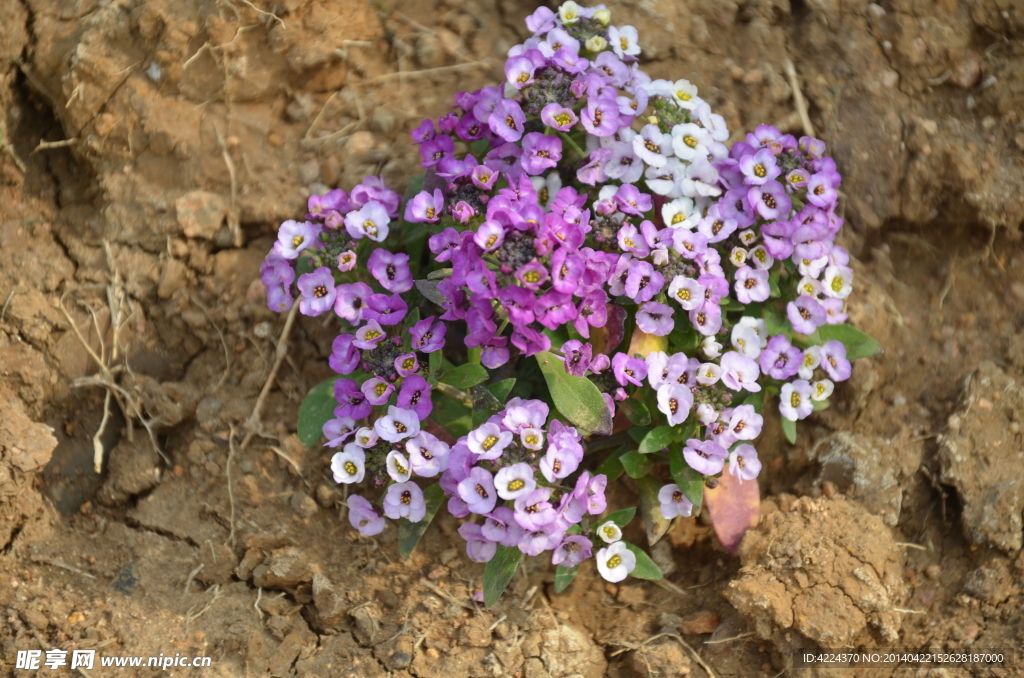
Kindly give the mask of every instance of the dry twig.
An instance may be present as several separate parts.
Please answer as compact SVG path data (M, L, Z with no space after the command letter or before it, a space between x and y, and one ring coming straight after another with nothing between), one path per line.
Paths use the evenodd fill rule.
M261 411L267 397L275 382L278 371L288 353L288 339L296 318L299 304L295 302L287 318L277 344L275 362L260 394L248 419L245 424L247 431L246 435L241 445L241 450L245 450L255 434L257 426L261 423Z
M795 68L791 60L787 57L784 64L787 75L793 92L794 102L801 121L804 133L808 136L815 137L816 135L814 127L809 117L807 103L803 95Z

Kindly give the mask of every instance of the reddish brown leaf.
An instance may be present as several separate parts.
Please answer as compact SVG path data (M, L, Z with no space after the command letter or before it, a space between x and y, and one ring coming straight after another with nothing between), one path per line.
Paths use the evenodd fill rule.
M704 501L710 514L713 529L726 550L735 555L746 531L758 524L760 510L760 495L757 480L749 480L741 482L726 470L718 480L718 484L713 490L705 486Z

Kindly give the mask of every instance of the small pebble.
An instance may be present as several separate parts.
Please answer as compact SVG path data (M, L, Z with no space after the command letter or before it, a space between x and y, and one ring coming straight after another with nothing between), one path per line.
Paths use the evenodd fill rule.
M893 406L900 407L906 405L907 400L904 396L900 395L894 398L892 402Z
M934 564L929 566L925 570L925 574L929 579L936 580L940 576L941 572L941 568L938 564Z

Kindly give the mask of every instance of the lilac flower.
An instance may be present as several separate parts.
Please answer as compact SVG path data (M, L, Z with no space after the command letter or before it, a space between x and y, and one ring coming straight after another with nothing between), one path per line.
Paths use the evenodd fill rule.
M604 327L608 320L607 293L599 288L587 293L582 299L577 309L577 313L573 321L574 328L585 338L590 338L590 327Z
M643 174L645 166L642 160L635 155L630 144L623 142L617 142L612 144L610 148L611 152L603 169L606 176L611 179L617 179L624 183L633 183L639 180Z
M698 332L706 336L713 336L721 329L722 323L722 314L721 309L718 305L712 304L703 304L700 308L691 310L688 315L691 323Z
M847 354L846 347L840 342L836 340L831 340L822 345L820 352L821 366L829 376L832 379L838 382L845 381L851 376L852 370L850 362L847 358Z
M379 377L374 377L362 383L361 390L367 400L371 405L378 406L386 403L395 389L394 385Z
M634 153L650 166L661 167L667 163L667 157L673 150L673 138L671 134L663 134L658 126L653 124L645 125L640 133L633 138L632 145Z
M826 209L833 206L836 202L837 198L837 193L833 187L832 178L824 173L817 173L811 176L807 184L807 200L813 205Z
M725 448L712 441L702 441L695 439L689 439L683 451L684 458L689 466L703 475L715 475L721 471L728 454Z
M593 352L593 348L589 342L584 344L577 340L571 340L564 343L562 347L562 351L564 358L566 372L571 375L576 376L584 376L591 363Z
M805 380L800 379L783 384L779 397L779 409L782 416L791 421L803 420L812 413L813 407L812 395L813 391L811 385Z
M612 360L613 372L617 382L624 387L629 382L636 386L641 386L644 379L646 378L648 369L646 364L643 360L632 357L624 353L617 353Z
M763 426L763 417L757 413L753 406L744 404L733 409L732 415L729 420L728 428L732 435L737 440L753 440L760 434Z
M374 430L380 437L389 442L396 443L406 438L413 437L420 432L420 420L414 411L400 408L393 406L388 406L388 416L378 418L374 423Z
M638 304L649 300L662 290L664 280L662 273L655 271L650 262L640 261L630 268L625 281L624 290L625 294Z
M707 237L709 243L715 243L723 241L735 232L738 227L738 223L733 219L728 218L722 215L718 204L714 204L708 211L707 215L698 222L698 231Z
M785 189L778 181L770 180L761 185L752 187L748 193L748 200L755 210L765 219L771 220L781 218L786 218L789 214L792 206L792 202Z
M329 268L321 267L310 273L299 276L298 287L303 296L300 302L300 312L308 316L317 316L330 309L334 305L336 293L333 276Z
M508 59L505 64L505 73L507 82L516 89L520 89L534 82L534 77L535 67L532 61L528 58L521 56Z
M598 137L608 137L615 133L619 126L619 115L617 103L613 98L590 98L586 107L581 114L581 120L586 131Z
M481 533L486 538L507 547L516 547L522 538L524 532L514 520L514 513L512 509L507 507L497 507L491 513L487 514L484 522L481 526Z
M376 242L381 242L388 236L390 219L386 207L377 201L370 201L357 211L351 212L345 217L346 230L352 238L359 239L366 237Z
M673 483L662 487L659 491L658 496L662 517L669 520L677 516L682 516L687 517L692 515L693 505L691 501L685 496L677 484Z
M488 220L482 223L476 232L473 238L474 242L482 249L486 252L493 252L503 243L505 231L503 226L497 221Z
M493 423L486 423L470 432L467 438L467 443L471 452L477 455L479 459L490 460L499 458L504 450L513 441L513 434L508 431L502 431L498 425Z
M522 167L528 175L538 175L550 168L555 167L562 157L562 141L556 137L536 132L530 132L523 137L522 147L523 151L520 161Z
M820 301L826 313L826 322L829 324L839 324L845 322L849 318L847 314L843 312L844 307L844 303L842 299L828 298Z
M337 447L341 445L354 433L355 421L350 417L339 417L326 421L322 428L322 432L327 440L326 447Z
M575 567L592 556L592 551L593 545L591 541L581 535L566 535L553 551L552 558L552 564L570 568Z
M540 450L543 446L544 438L544 434L540 429L534 428L526 428L519 431L520 442L525 449L534 450Z
M486 514L494 510L496 504L497 496L492 476L487 470L479 467L473 467L466 478L459 482L457 487L458 495L467 505L471 512L479 514Z
M738 478L741 484L743 480L755 480L761 469L761 463L758 458L756 450L753 446L746 444L738 446L730 452L729 459L729 470L730 474Z
M677 252L687 259L692 260L706 252L708 243L707 237L701 233L692 231L682 228L677 228L672 230L672 236L673 246Z
M295 271L290 261L281 255L275 248L271 250L261 264L260 269L261 280L265 286L270 287L276 285L280 285L286 287L291 285L295 278Z
M506 142L515 142L522 139L526 117L519 104L512 99L501 99L487 118L488 127Z
M549 482L553 483L574 473L577 469L582 456L582 450L577 443L573 442L572 445L562 446L557 441L553 441L545 455L538 463L540 471Z
M336 483L347 484L362 482L365 474L365 450L354 444L350 443L345 446L344 450L333 455L331 463L332 472Z
M641 193L633 184L624 184L616 190L614 197L616 203L621 211L627 214L639 216L652 209L652 200L650 195ZM643 231L656 233L656 229L651 222L646 221L641 225ZM649 224L649 228L643 229L643 224Z
M459 528L459 533L466 541L466 549L467 557L472 561L482 563L488 562L494 557L497 547L497 543L485 537L480 526L473 523L468 522L462 524Z
M670 357L665 353L660 351L652 351L645 360L648 366L648 381L651 387L657 390L667 384L679 383L679 379L684 376L687 366L687 357L682 353L677 353Z
M567 47L558 48L550 58L552 63L567 73L574 74L578 74L584 72L589 66L589 61L579 55L577 50Z
M421 521L425 517L426 507L422 491L414 482L403 482L394 484L389 487L383 502L384 512L387 517L394 519L405 518L414 523Z
M447 469L450 450L449 446L428 432L422 431L405 443L406 450L409 455L409 461L413 472L422 477L433 477Z
M698 281L678 274L673 280L668 291L669 297L678 302L684 310L690 311L701 308L704 303L705 288ZM739 295L740 301L744 301Z
M490 191L494 186L501 174L484 165L477 165L472 171L470 175L473 185L484 191Z
M426 353L431 353L444 347L444 341L447 325L439 321L435 323L434 316L430 316L417 322L412 328L410 332L412 339L411 345L413 349Z
M826 323L825 310L819 301L803 294L794 301L787 304L787 317L796 332L807 335L812 334L820 326Z
M353 324L357 324L362 320L366 304L372 294L372 289L364 283L359 282L348 284L337 285L334 309L337 315Z
M778 167L775 155L769 149L761 149L755 154L745 156L739 160L739 169L743 172L745 183L749 185L761 185L778 177L782 169Z
M636 556L628 548L625 542L618 541L600 550L594 558L599 572L604 579L612 583L622 582L636 567Z
M427 419L432 411L432 403L430 393L431 387L422 376L415 374L404 378L397 400L397 407L414 411L421 420Z
M586 163L577 170L577 178L581 183L592 186L600 182L607 180L607 175L604 168L609 162L613 154L612 148L598 148L591 152ZM632 154L631 148L629 151Z
M298 222L291 219L282 223L279 229L277 242L274 250L282 257L289 260L293 260L297 258L300 252L316 244L318 239L320 228L311 222Z
M441 232L430 237L428 241L428 245L430 249L435 255L435 261L439 262L445 262L451 260L452 256L457 252L462 242L460 234L454 228L448 227Z
M406 221L414 223L428 222L435 223L443 216L444 206L443 192L439 189L435 189L433 194L423 191L417 194L412 200L407 203L404 217Z
M465 224L469 222L478 212L468 203L464 201L459 201L452 209L452 215L454 219L460 223Z
M419 145L432 139L436 132L434 126L433 121L429 119L424 119L418 127L411 132L411 136L415 145Z
M501 468L494 477L494 485L499 497L505 500L514 500L521 496L532 492L536 487L536 482L533 471L529 464L522 462Z
M413 288L413 279L409 267L409 256L405 254L395 254L383 249L376 249L370 256L367 262L367 267L375 279L387 290L394 293L403 293Z
M561 132L567 132L578 122L578 118L571 108L564 107L558 103L549 103L541 111L541 121L549 127Z
M408 312L408 305L399 294L388 295L384 294L372 294L367 301L363 313L363 318L369 321L375 321L383 326L391 326L400 323Z
M735 391L745 390L753 392L761 391L761 387L757 382L760 372L759 365L755 361L731 350L722 356L720 363L723 370L722 381L727 387Z
M531 531L537 530L553 522L557 515L555 509L549 501L551 490L547 488L538 488L526 494L522 495L515 499L515 510L514 519L524 530Z
M664 383L657 391L658 408L666 417L669 426L674 426L685 422L693 405L693 396L690 388L683 384L677 383Z
M762 372L777 380L785 380L797 374L803 359L803 353L791 344L787 337L783 335L776 335L770 339L767 346L759 357L759 362Z
M649 301L642 304L636 314L637 327L646 333L658 336L666 336L674 329L674 322L672 318L674 311L670 306L657 302Z
M556 26L555 19L555 13L548 7L542 6L533 11L535 12L526 18L526 22L527 28L535 34L546 33Z
M607 507L605 492L608 480L607 476L603 474L592 476L588 471L584 471L578 479L573 494L573 502L582 506L582 510L591 515L598 515L604 512ZM577 520L571 522L578 522Z
M422 144L419 149L422 160L422 166L425 168L433 167L437 165L446 158L451 156L454 150L454 143L451 137L446 135L438 135Z
M529 429L543 429L545 425L549 412L547 404L540 400L532 400L522 401L518 399L513 399L508 402L502 422L506 428L516 433Z
M329 359L329 364L332 369L340 374L350 374L355 370L359 363L361 356L360 352L354 345L354 336L347 334L341 334L334 339L332 346L332 353Z
M557 520L531 531L524 531L517 547L526 555L535 556L544 551L553 549L559 544L565 533L565 528Z
M364 536L371 537L381 533L386 525L384 519L367 499L358 495L353 495L348 498L347 503L349 510L349 523Z
M420 368L420 365L415 352L411 352L400 355L396 357L393 363L396 371L400 377L407 377L418 372Z
M736 271L734 288L737 300L744 304L766 301L770 297L769 271L752 268L748 266L743 266Z
M565 294L552 291L538 298L534 310L537 322L549 329L553 330L575 319L577 311L570 294Z
M358 385L355 381L347 379L339 379L334 386L334 392L335 398L339 405L334 411L335 417L350 417L354 420L359 420L368 416L372 412L372 407L366 400Z

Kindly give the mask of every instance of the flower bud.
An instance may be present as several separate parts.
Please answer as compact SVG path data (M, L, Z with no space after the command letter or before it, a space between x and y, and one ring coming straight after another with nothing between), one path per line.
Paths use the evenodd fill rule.
M595 35L588 39L585 43L586 49L593 53L597 53L602 51L608 46L607 40L601 36Z
M594 12L593 18L597 21L606 27L610 23L611 15L610 10L606 9L599 9Z

